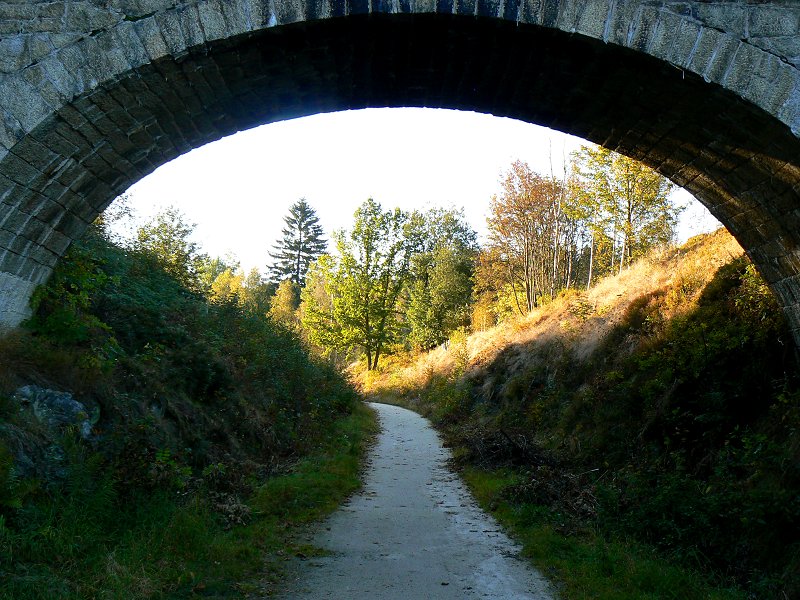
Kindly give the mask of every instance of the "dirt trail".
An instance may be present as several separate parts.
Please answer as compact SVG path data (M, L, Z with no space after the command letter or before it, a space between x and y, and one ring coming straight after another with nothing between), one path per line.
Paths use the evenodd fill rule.
M427 421L413 412L393 406L371 404L380 416L382 432L371 456L363 491L355 496L327 521L313 540L314 544L331 552L329 556L303 561L296 570L296 579L283 597L289 599L392 600L489 598L499 600L554 599L549 585L539 574L516 557L519 549L500 529L494 519L479 509L457 476L447 469L448 453Z

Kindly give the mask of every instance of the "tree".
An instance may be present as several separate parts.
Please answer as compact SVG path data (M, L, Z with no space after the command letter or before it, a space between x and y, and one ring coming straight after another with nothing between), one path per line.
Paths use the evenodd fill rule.
M150 256L167 272L188 288L197 291L203 291L198 277L205 257L199 253L199 245L190 239L196 225L186 223L183 214L174 207L170 207L159 213L151 220L137 230L133 245L134 250L141 252Z
M554 178L545 178L535 173L523 161L514 161L502 182L503 193L492 198L488 223L490 244L496 251L493 255L501 262L507 283L511 286L519 314L524 314L532 310L545 294L553 295L556 285L557 268L558 254L559 220L562 216L563 184Z
M636 160L621 155L602 147L593 148L584 146L575 155L578 171L584 182L591 197L589 202L594 210L593 233L596 238L606 238L611 248L606 262L600 265L601 270L610 271L621 269L656 246L667 243L674 238L678 215L682 209L671 202L669 196L674 187L667 179Z
M408 216L398 209L383 211L382 206L371 198L357 209L353 228L350 232L340 231L335 234L337 257L321 257L314 267L315 290L303 290L303 326L307 329L310 340L329 350L359 347L366 356L368 371L377 368L381 355L396 341L399 330L399 321L396 308L409 272L409 248L403 231ZM318 279L324 281L325 294L331 301L327 307L312 292L319 292Z
M296 329L298 322L297 311L299 304L299 289L296 283L289 279L285 279L279 285L275 294L272 298L270 303L269 314L270 318L292 330Z
M462 210L434 208L423 213L416 211L410 217L405 233L409 246L411 271L405 299L407 307L406 316L409 329L409 340L412 346L424 350L445 342L456 329L469 325L473 283L474 263L477 252L477 234L466 222Z
M269 253L274 262L270 268L271 279L276 283L288 278L300 287L304 287L306 274L310 263L326 252L327 243L323 238L323 231L319 223L319 219L314 210L303 197L290 207L288 215L284 217L285 226L282 231L283 238L273 247L275 252Z
M275 284L265 281L258 269L254 267L250 271L244 281L240 294L241 303L243 307L249 314L262 316L266 314L270 306L270 300L275 293L276 289Z
M228 254L225 258L217 257L212 258L205 256L199 266L197 275L201 287L210 299L213 295L213 286L218 277L226 271L237 272L240 265L238 260L232 255Z
M333 256L325 254L316 261L312 262L307 273L306 284L300 291L300 305L298 310L301 326L301 332L310 344L321 350L322 354L329 356L337 350L345 347L338 335L338 326L334 318L334 311L332 293L337 263Z

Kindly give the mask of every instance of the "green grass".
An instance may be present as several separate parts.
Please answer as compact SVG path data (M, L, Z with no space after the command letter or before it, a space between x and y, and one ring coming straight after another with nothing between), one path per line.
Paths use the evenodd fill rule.
M748 597L742 592L714 586L697 573L668 563L652 551L630 540L609 540L590 527L575 527L569 518L552 511L546 507L523 503L513 503L503 498L502 491L517 481L517 476L511 470L503 469L490 471L467 467L462 474L481 506L493 514L523 546L523 554L554 583L562 600L660 600L664 599L697 600L743 600Z
M0 600L111 598L115 599L204 597L241 598L243 594L262 591L280 579L282 557L315 551L293 541L300 527L326 516L360 485L359 474L364 451L377 428L375 416L364 404L358 404L353 414L333 422L317 448L286 474L272 477L256 489L248 501L253 517L247 525L227 530L202 494L183 499L178 492L158 492L150 497L124 500L113 496L113 484L100 482L28 510L29 526L22 531L6 528L0 519L0 556L16 566L0 565Z

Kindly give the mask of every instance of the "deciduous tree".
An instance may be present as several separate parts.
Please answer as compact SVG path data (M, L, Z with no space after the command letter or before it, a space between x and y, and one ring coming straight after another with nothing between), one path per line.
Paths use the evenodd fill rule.
M605 148L584 146L575 155L579 173L586 185L593 214L592 226L596 238L606 237L611 246L607 262L599 264L601 271L619 270L654 247L670 242L674 237L678 216L682 208L674 204L669 197L674 185L662 176L638 161L616 153Z
M411 270L406 300L410 344L419 349L426 350L446 341L452 332L459 328L469 325L473 283L474 263L478 248L476 232L467 224L462 211L436 208L423 212L415 211L411 216L405 232L409 245Z
M408 216L398 209L384 211L378 202L370 198L357 209L353 228L350 232L339 231L335 235L337 253L335 257L323 257L317 264L315 276L323 279L330 302L329 310L308 292L304 292L303 324L308 330L310 339L328 349L358 347L365 353L368 370L375 369L386 349L394 343L399 330L397 303L409 272L409 248L403 231Z
M205 258L199 251L199 245L191 239L195 226L186 222L183 214L177 208L169 207L159 213L147 223L138 229L133 244L133 248L150 256L158 262L165 270L188 288L201 292L198 276Z

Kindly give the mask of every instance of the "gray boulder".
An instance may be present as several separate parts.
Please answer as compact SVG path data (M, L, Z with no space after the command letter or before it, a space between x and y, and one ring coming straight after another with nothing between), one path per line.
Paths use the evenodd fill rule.
M96 419L97 415L91 416L84 405L73 398L72 394L65 392L59 392L31 385L18 388L13 397L24 406L30 405L36 418L50 430L57 431L69 426L75 426L81 438L87 441L92 435L92 426Z

